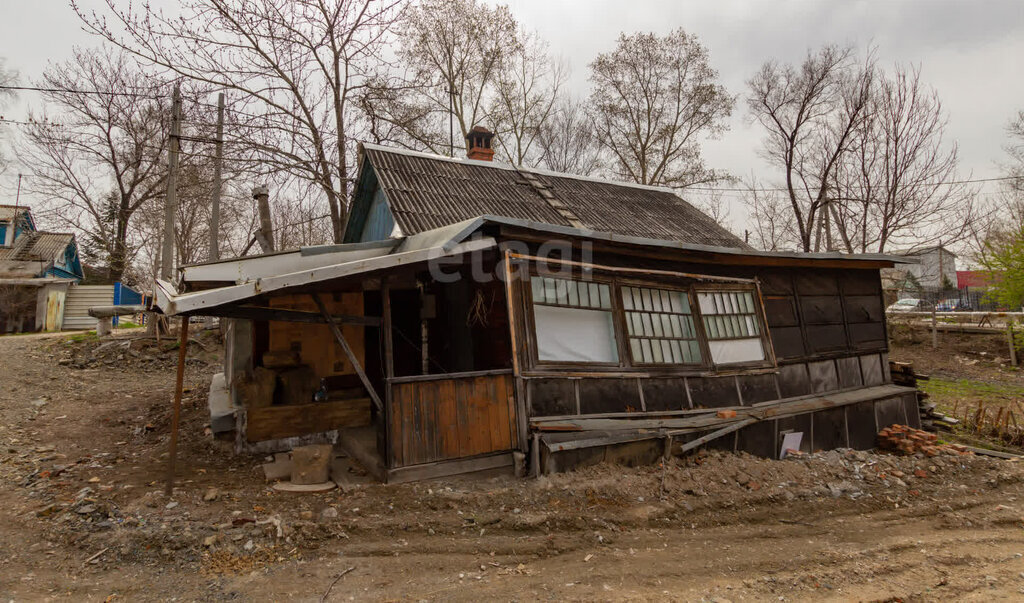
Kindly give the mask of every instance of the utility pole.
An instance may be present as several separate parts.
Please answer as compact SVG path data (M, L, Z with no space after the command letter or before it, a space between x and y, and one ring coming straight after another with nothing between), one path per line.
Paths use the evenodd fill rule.
M172 103L172 119L169 140L167 191L165 202L165 209L161 266L161 278L168 281L172 280L174 259L174 226L177 207L177 187L178 157L180 149L181 105L181 97L180 84L175 84Z
M222 182L223 136L225 101L225 94L221 92L218 96L218 105L216 135L214 163L214 179L212 197L209 250L209 261L219 260L219 233L220 205Z

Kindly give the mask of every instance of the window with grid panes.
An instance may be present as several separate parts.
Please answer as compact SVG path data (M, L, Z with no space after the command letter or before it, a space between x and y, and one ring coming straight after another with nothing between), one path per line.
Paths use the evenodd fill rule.
M630 353L634 363L643 364L700 364L702 359L687 292L642 287L624 286L620 288L628 336Z
M538 359L542 361L564 362L618 363L618 354L611 303L610 286L606 283L537 276L532 276L531 281L535 334L537 345Z
M697 291L697 297L712 360L716 364L725 364L764 361L765 355L761 335L762 331L752 291L722 291Z

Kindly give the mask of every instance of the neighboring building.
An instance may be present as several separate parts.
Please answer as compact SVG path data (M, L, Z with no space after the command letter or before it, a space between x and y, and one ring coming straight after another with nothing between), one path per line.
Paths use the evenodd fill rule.
M917 261L917 263L905 265L904 269L913 277L912 282L925 289L954 289L957 283L956 255L945 247L939 245L917 249L895 251L891 254L901 256Z
M990 272L986 270L965 270L956 272L956 283L958 289L969 289L982 291L988 288L991 281L992 276Z
M40 330L59 330L63 327L64 307L69 288L84 277L74 234L38 231L29 208L0 205L0 270L0 295L3 299L0 305L0 333Z
M874 447L878 427L896 423L919 424L915 391L891 384L880 270L904 261L893 256L756 251L670 190L490 163L490 133L473 130L467 161L364 144L344 243L182 267L177 285L158 281L157 306L168 315L223 317L228 333L223 380L237 405L214 417L215 430L235 427L239 450L272 451L316 441L335 441L381 480L398 481L512 466L517 457L546 472L615 458L647 463L715 429L698 425L719 419L698 409L738 408L741 419L709 445L777 458L786 435L801 433L801 450Z

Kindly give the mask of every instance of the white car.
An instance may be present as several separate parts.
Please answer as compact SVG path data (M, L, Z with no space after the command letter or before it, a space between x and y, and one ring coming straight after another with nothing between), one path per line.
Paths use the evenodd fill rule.
M886 312L906 312L921 311L921 300L914 298L905 298L898 301L886 308Z

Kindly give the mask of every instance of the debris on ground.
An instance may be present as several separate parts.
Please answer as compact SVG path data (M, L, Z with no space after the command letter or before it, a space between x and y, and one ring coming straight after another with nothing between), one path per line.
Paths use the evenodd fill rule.
M967 455L972 453L965 447L957 444L939 444L936 434L912 428L906 425L894 424L880 430L878 434L878 445L881 449L905 455L913 455L917 453L923 453L927 456L934 457L941 454L954 455Z

